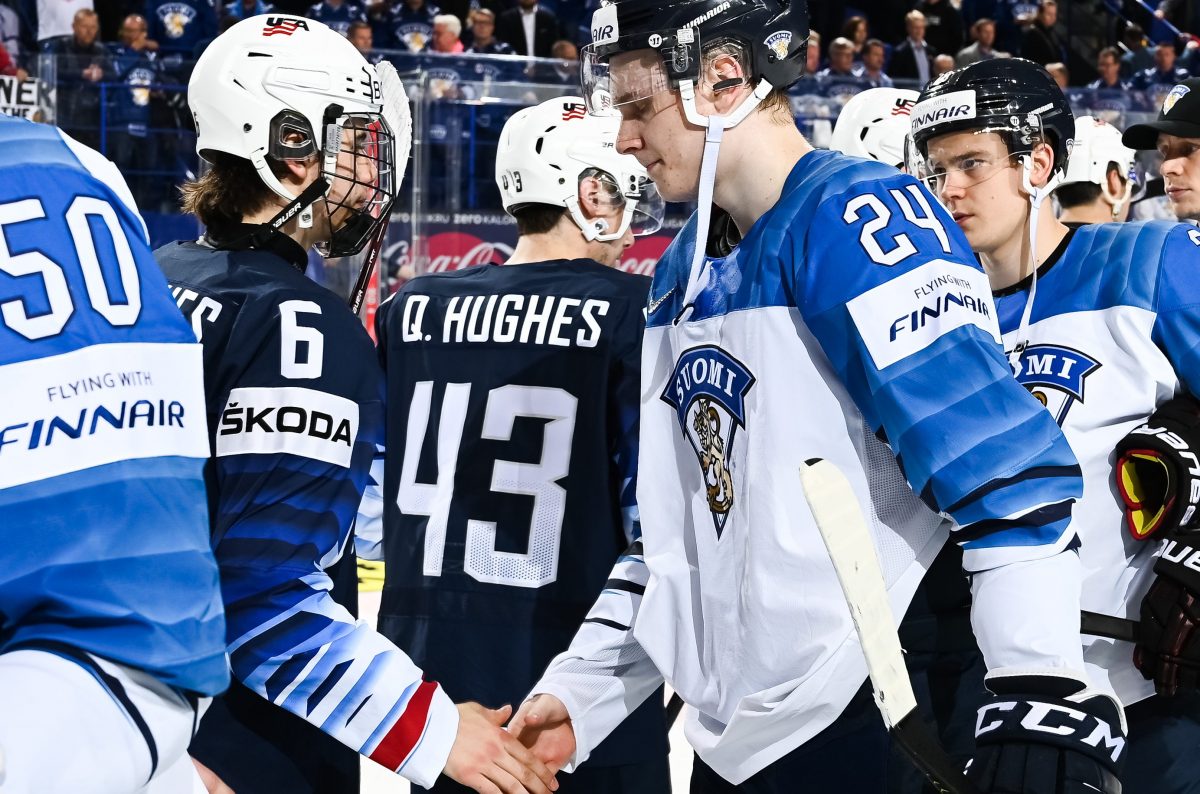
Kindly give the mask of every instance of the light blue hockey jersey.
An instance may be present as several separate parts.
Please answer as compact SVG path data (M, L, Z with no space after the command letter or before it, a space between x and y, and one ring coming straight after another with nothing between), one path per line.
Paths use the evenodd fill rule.
M142 670L177 688L214 695L228 684L218 571L210 549L202 468L208 449L200 348L177 309L149 250L145 229L121 176L110 162L54 129L0 114L0 439L0 533L5 556L0 567L0 653L20 647L66 645Z
M1000 325L1008 350L1026 342L1016 375L1060 424L1084 471L1084 496L1074 511L1084 572L1083 608L1102 613L1137 619L1141 600L1151 581L1155 542L1136 542L1123 527L1121 504L1113 485L1112 453L1119 440L1152 413L1154 408L1181 390L1200 394L1200 229L1190 225L1155 221L1084 226L1073 231L1040 269L1028 330L1022 336L1019 323L1029 294L1029 280L996 294ZM1085 657L1093 683L1109 686L1126 705L1150 696L1155 689L1133 666L1131 644L1084 635Z
M727 257L708 259L703 289L688 312L682 303L695 240L694 219L660 260L651 292L643 358L638 497L644 537L612 574L639 586L605 592L566 653L557 658L535 690L559 695L570 708L579 748L576 763L663 675L691 707L685 731L701 758L731 783L742 781L829 726L865 679L865 665L843 596L798 479L799 466L811 457L831 460L850 480L873 535L896 619L903 614L928 564L950 533L963 545L965 565L975 574L976 613L992 627L980 637L991 668L1048 667L1084 676L1078 637L1078 559L1072 553L1071 505L1082 491L1077 461L1053 420L1013 379L1003 353L988 281L950 217L915 180L884 165L815 150L795 165L775 206L757 221Z

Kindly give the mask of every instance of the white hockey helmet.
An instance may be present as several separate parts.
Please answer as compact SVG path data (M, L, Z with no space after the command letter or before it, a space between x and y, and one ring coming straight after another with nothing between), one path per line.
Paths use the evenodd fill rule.
M246 18L216 38L198 59L189 81L188 100L197 128L197 154L209 161L219 152L250 161L265 184L291 204L275 219L286 221L301 211L301 225L311 225L311 204L324 195L331 218L332 239L318 247L328 257L357 253L387 216L396 194L395 102L407 103L406 97L387 97L391 112L387 112L377 70L342 36L319 21L281 14L267 14ZM299 197L290 192L273 173L268 160L302 160L322 156L322 177ZM355 157L350 177L338 169L338 155L346 151ZM369 183L358 178L362 172L372 173Z
M1075 144L1070 152L1070 158L1067 162L1067 172L1060 185L1069 185L1075 182L1089 182L1093 185L1108 186L1109 163L1114 163L1122 177L1134 185L1133 190L1137 191L1146 186L1136 165L1139 153L1121 144L1121 131L1102 119L1098 119L1093 116L1080 116L1075 121Z
M615 146L621 118L617 115L605 116L589 115L582 97L561 97L517 112L505 124L499 140L496 163L496 180L500 190L505 211L511 215L522 207L535 204L566 208L587 241L607 241L622 238L628 229L638 236L654 233L661 226L664 204L648 174L634 156L618 154ZM609 229L606 221L585 219L579 204L579 182L586 177L596 177L611 191L613 200L624 200L624 213L619 229Z
M830 148L845 154L879 161L899 168L903 167L905 159L905 139L911 128L911 112L919 96L917 91L897 88L881 87L868 89L857 94L848 101L839 114L832 134Z

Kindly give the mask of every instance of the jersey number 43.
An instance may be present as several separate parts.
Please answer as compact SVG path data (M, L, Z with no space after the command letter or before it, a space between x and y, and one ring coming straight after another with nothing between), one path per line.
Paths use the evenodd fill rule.
M560 388L508 385L489 390L481 435L485 440L510 441L517 417L545 418L542 453L537 464L495 460L490 486L493 492L526 495L534 499L526 553L503 552L496 549L496 522L468 518L466 533L464 571L478 581L536 589L556 581L562 527L566 503L566 490L555 482L568 475L577 408L577 398ZM466 382L446 384L437 436L437 482L417 483L417 469L429 420L434 382L424 380L416 384L409 413L397 503L404 514L429 516L425 532L423 574L441 577L450 508L454 498L455 478L472 385Z

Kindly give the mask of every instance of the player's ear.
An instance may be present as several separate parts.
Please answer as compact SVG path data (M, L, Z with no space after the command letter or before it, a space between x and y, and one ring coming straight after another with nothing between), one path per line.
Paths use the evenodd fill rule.
M1118 168L1111 164L1106 172L1106 189L1102 191L1106 198L1110 199L1110 203L1114 203L1126 194L1125 184L1123 184Z
M702 92L706 99L713 103L716 113L722 115L730 113L739 104L745 93L752 89L748 84L746 70L740 59L732 53L721 53L713 57L705 71Z
M1032 172L1030 176L1032 185L1039 187L1046 185L1049 181L1054 167L1054 149L1048 144L1043 142L1035 145L1032 152Z
M600 180L592 175L581 179L579 185L579 203L585 217L594 218L606 214L607 208L605 200L605 195Z

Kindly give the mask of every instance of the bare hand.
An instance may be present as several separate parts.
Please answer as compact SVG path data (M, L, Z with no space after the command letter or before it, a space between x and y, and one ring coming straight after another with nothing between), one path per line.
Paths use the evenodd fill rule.
M227 785L210 769L193 757L192 762L196 768L208 794L235 794L235 792Z
M85 79L92 82L96 82L102 79L103 75L102 69L97 64L91 64L83 71L82 75Z
M562 701L552 695L539 694L523 703L509 727L509 731L525 746L531 749L534 755L556 774L563 767L575 752L576 742L568 711Z
M483 794L546 794L559 788L553 772L502 727L512 713L511 705L494 710L488 709L477 703L469 702L457 705L460 717L458 731L444 770L448 777Z

